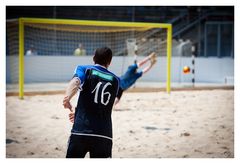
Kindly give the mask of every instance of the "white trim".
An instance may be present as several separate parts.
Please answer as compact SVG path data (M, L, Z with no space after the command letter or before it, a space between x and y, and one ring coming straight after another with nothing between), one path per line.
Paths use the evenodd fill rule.
M78 66L76 66L74 72L74 76L76 74Z
M95 134L91 134L79 133L71 132L71 134L76 135L90 136L92 136L104 138L111 140L113 139L111 138L106 136Z
M85 83L82 84L79 86L79 90L82 91L83 90L82 87L84 84Z

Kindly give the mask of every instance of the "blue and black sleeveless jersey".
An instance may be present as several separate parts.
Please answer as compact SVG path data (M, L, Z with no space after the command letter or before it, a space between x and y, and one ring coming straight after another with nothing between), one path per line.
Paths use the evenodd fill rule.
M93 65L91 66L79 66L76 68L74 76L79 78L81 82L81 91L78 100L78 102L75 113L75 118L72 130L72 134L80 135L95 136L111 139L112 137L112 125L111 116L113 104L119 88L119 78L115 75L103 67L99 65Z

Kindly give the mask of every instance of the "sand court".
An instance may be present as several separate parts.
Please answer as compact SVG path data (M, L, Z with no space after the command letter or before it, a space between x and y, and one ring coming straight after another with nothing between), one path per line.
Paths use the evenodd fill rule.
M121 102L115 106L112 114L113 128L113 158L136 158L140 157L145 158L218 158L234 158L234 90L203 90L201 91L177 91L173 92L169 95L164 92L124 93ZM40 96L26 96L24 100L19 100L17 96L7 96L6 125L6 157L49 158L64 158L66 153L68 139L72 125L68 119L68 111L62 107L62 101L63 95L57 94L58 95ZM72 102L76 104L76 97Z

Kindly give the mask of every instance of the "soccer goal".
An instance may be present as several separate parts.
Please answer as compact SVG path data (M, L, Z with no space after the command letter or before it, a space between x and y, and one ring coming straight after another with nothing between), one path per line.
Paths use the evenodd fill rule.
M152 52L156 52L157 56L163 56L166 58L165 63L163 66L165 71L164 81L166 82L166 91L170 93L171 70L172 28L172 24L158 23L121 22L103 21L78 20L60 19L27 18L20 18L16 20L7 20L7 57L12 58L17 57L18 64L10 61L9 70L15 70L11 72L9 76L10 81L17 82L19 85L19 98L23 99L24 93L24 84L29 82L51 82L64 80L65 75L63 70L66 70L70 67L63 63L68 62L72 64L77 60L69 61L71 57L82 56L82 60L83 62L92 55L94 54L94 50L99 47L106 46L110 47L112 49L114 56L121 57L127 56L129 54L133 54L137 46L137 52L138 56L146 56ZM51 75L51 70L57 70L59 69L54 67L64 68L54 75ZM40 75L47 74L44 78ZM84 63L88 65L92 63Z

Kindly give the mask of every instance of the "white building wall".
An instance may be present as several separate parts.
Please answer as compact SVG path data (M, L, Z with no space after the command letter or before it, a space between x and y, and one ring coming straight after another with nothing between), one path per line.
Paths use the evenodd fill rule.
M87 65L93 63L92 56L80 57L70 56L26 56L25 59L25 83L38 82L65 82L70 80L77 65ZM234 59L230 58L207 58L195 58L195 82L214 83L225 83L225 77L234 77ZM171 82L191 82L192 78L192 74L182 74L182 68L186 65L192 67L192 59L188 57L172 57L171 76ZM158 61L156 65L145 75L139 81L166 82L166 57L158 57ZM7 83L18 83L18 56L7 56L6 61L6 70L7 68L6 77ZM129 57L122 57L118 56L113 58L112 64L109 69L117 75L119 76L123 74L127 69L128 65L133 59ZM138 60L140 60L144 57L139 57Z

